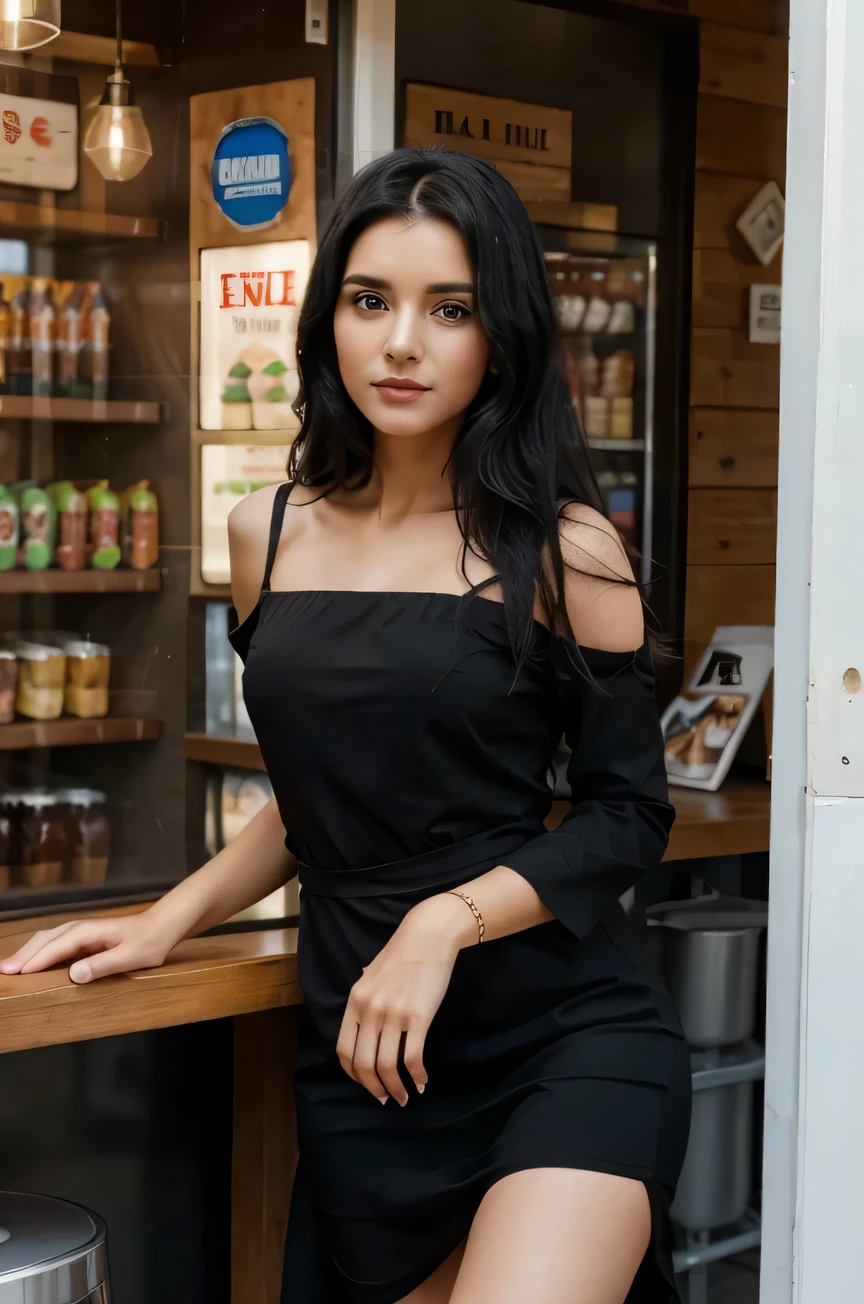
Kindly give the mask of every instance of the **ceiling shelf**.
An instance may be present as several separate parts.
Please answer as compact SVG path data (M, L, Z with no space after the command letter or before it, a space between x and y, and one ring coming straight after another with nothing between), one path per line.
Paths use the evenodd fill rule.
M114 240L139 239L160 239L162 223L156 218L130 216L56 208L50 205L39 205L3 200L0 204L0 233L5 238L16 237L43 243L68 243L89 241L100 238Z
M15 751L49 747L147 741L159 739L162 728L161 722L157 719L133 717L106 717L98 719L85 719L63 717L53 721L20 721L0 726L0 751Z
M25 396L1 395L0 400L0 418L85 423L156 424L161 421L161 408L159 402L116 400L95 400L75 398L41 398Z
M187 760L217 765L261 771L266 769L257 742L228 735L221 736L204 733L189 732L184 735L184 753Z
M48 570L34 572L23 570L12 570L0 573L0 596L10 596L32 594L118 594L155 593L161 590L162 571L158 569L148 570L120 570L104 571L93 569L78 571Z

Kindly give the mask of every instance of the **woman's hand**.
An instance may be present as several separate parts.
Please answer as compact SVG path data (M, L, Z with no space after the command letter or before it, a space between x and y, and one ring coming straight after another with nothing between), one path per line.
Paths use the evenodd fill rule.
M345 1072L384 1104L390 1095L404 1107L409 1098L397 1068L403 1036L405 1040L404 1063L420 1094L428 1081L422 1058L427 1032L448 988L458 950L478 940L477 926L467 906L456 897L442 894L423 901L408 912L392 937L351 989L336 1049Z
M59 964L72 962L68 975L75 983L83 984L104 976L160 966L174 943L149 917L150 911L136 915L105 919L76 921L35 933L17 952L0 963L0 974L27 974L42 971Z

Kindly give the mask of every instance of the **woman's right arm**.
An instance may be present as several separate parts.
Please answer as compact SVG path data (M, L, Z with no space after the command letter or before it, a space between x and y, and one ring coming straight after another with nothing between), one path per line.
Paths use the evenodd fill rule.
M14 954L0 963L0 972L7 974L32 973L63 963L71 963L70 976L79 984L112 974L162 965L170 950L183 939L207 930L271 894L296 874L296 862L284 845L285 831L274 799L270 801L226 848L145 911L135 915L73 922L37 933ZM257 599L265 564L268 526L275 489L264 489L244 500L232 514L229 524L232 588L235 606L241 621L249 614Z

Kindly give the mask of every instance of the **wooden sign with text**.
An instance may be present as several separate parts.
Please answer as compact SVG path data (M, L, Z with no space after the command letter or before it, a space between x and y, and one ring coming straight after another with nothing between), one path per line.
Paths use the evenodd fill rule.
M568 202L571 196L572 115L569 111L423 84L409 83L406 87L404 142L406 146L440 146L465 152L488 160L509 180L524 201L553 200Z

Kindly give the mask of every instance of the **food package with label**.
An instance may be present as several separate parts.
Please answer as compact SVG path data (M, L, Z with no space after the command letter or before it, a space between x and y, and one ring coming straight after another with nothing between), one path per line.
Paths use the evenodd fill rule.
M14 718L18 669L16 653L10 648L0 647L0 724L7 724L12 722Z
M88 552L88 526L89 516L87 498L72 481L66 480L48 485L46 490L54 505L56 513L56 537L55 562L64 571L78 571L86 568Z
M88 289L84 283L72 282L63 282L58 289L56 297L56 331L55 354L54 394L64 397L92 397L92 386L82 374L86 298Z
M620 349L605 358L602 367L602 375L600 392L606 397L612 399L631 396L633 392L635 373L635 360L632 352Z
M63 880L69 853L68 831L63 808L62 795L54 792L36 790L15 795L17 811L17 852L13 872L19 886L35 889L57 887Z
M90 563L94 568L102 570L114 570L122 559L119 543L119 526L120 512L118 496L110 489L108 480L103 480L88 490L87 498L90 516L89 538L90 546Z
M123 562L137 571L152 568L159 560L159 524L158 501L155 494L149 489L149 481L143 480L124 491L120 498L121 526L121 549Z
M32 395L32 357L30 327L31 278L27 276L8 275L3 277L4 291L3 297L9 303L9 339L7 368L8 378L8 392L17 395Z
M600 396L587 396L584 401L584 423L586 436L590 439L605 439L610 437L610 404L607 398Z
M68 878L75 884L92 886L104 883L107 873L110 850L110 828L106 808L106 797L104 793L90 789L69 789L62 793L66 813L69 856L68 861L69 869Z
M10 570L16 565L19 540L19 511L16 493L9 487L0 485L0 571Z
M66 657L61 648L23 641L14 645L18 666L18 673L15 706L18 713L32 719L43 720L56 720L62 715L66 674Z
M30 571L41 571L47 569L54 557L56 513L53 501L45 490L29 483L18 486L19 527L20 533L17 560L19 565Z
M32 382L33 397L52 397L54 376L56 329L55 282L46 277L34 277L31 286L29 322L30 327Z
M626 440L633 440L633 399L629 397L618 397L611 400L611 414L610 433L611 437Z
M110 649L104 645L87 641L75 640L64 644L63 650L66 657L66 681L64 703L66 712L80 718L95 718L107 716L109 707Z
M82 392L97 400L105 400L108 396L110 323L110 316L100 282L84 282L84 293L81 311L82 317L82 341L79 370Z

